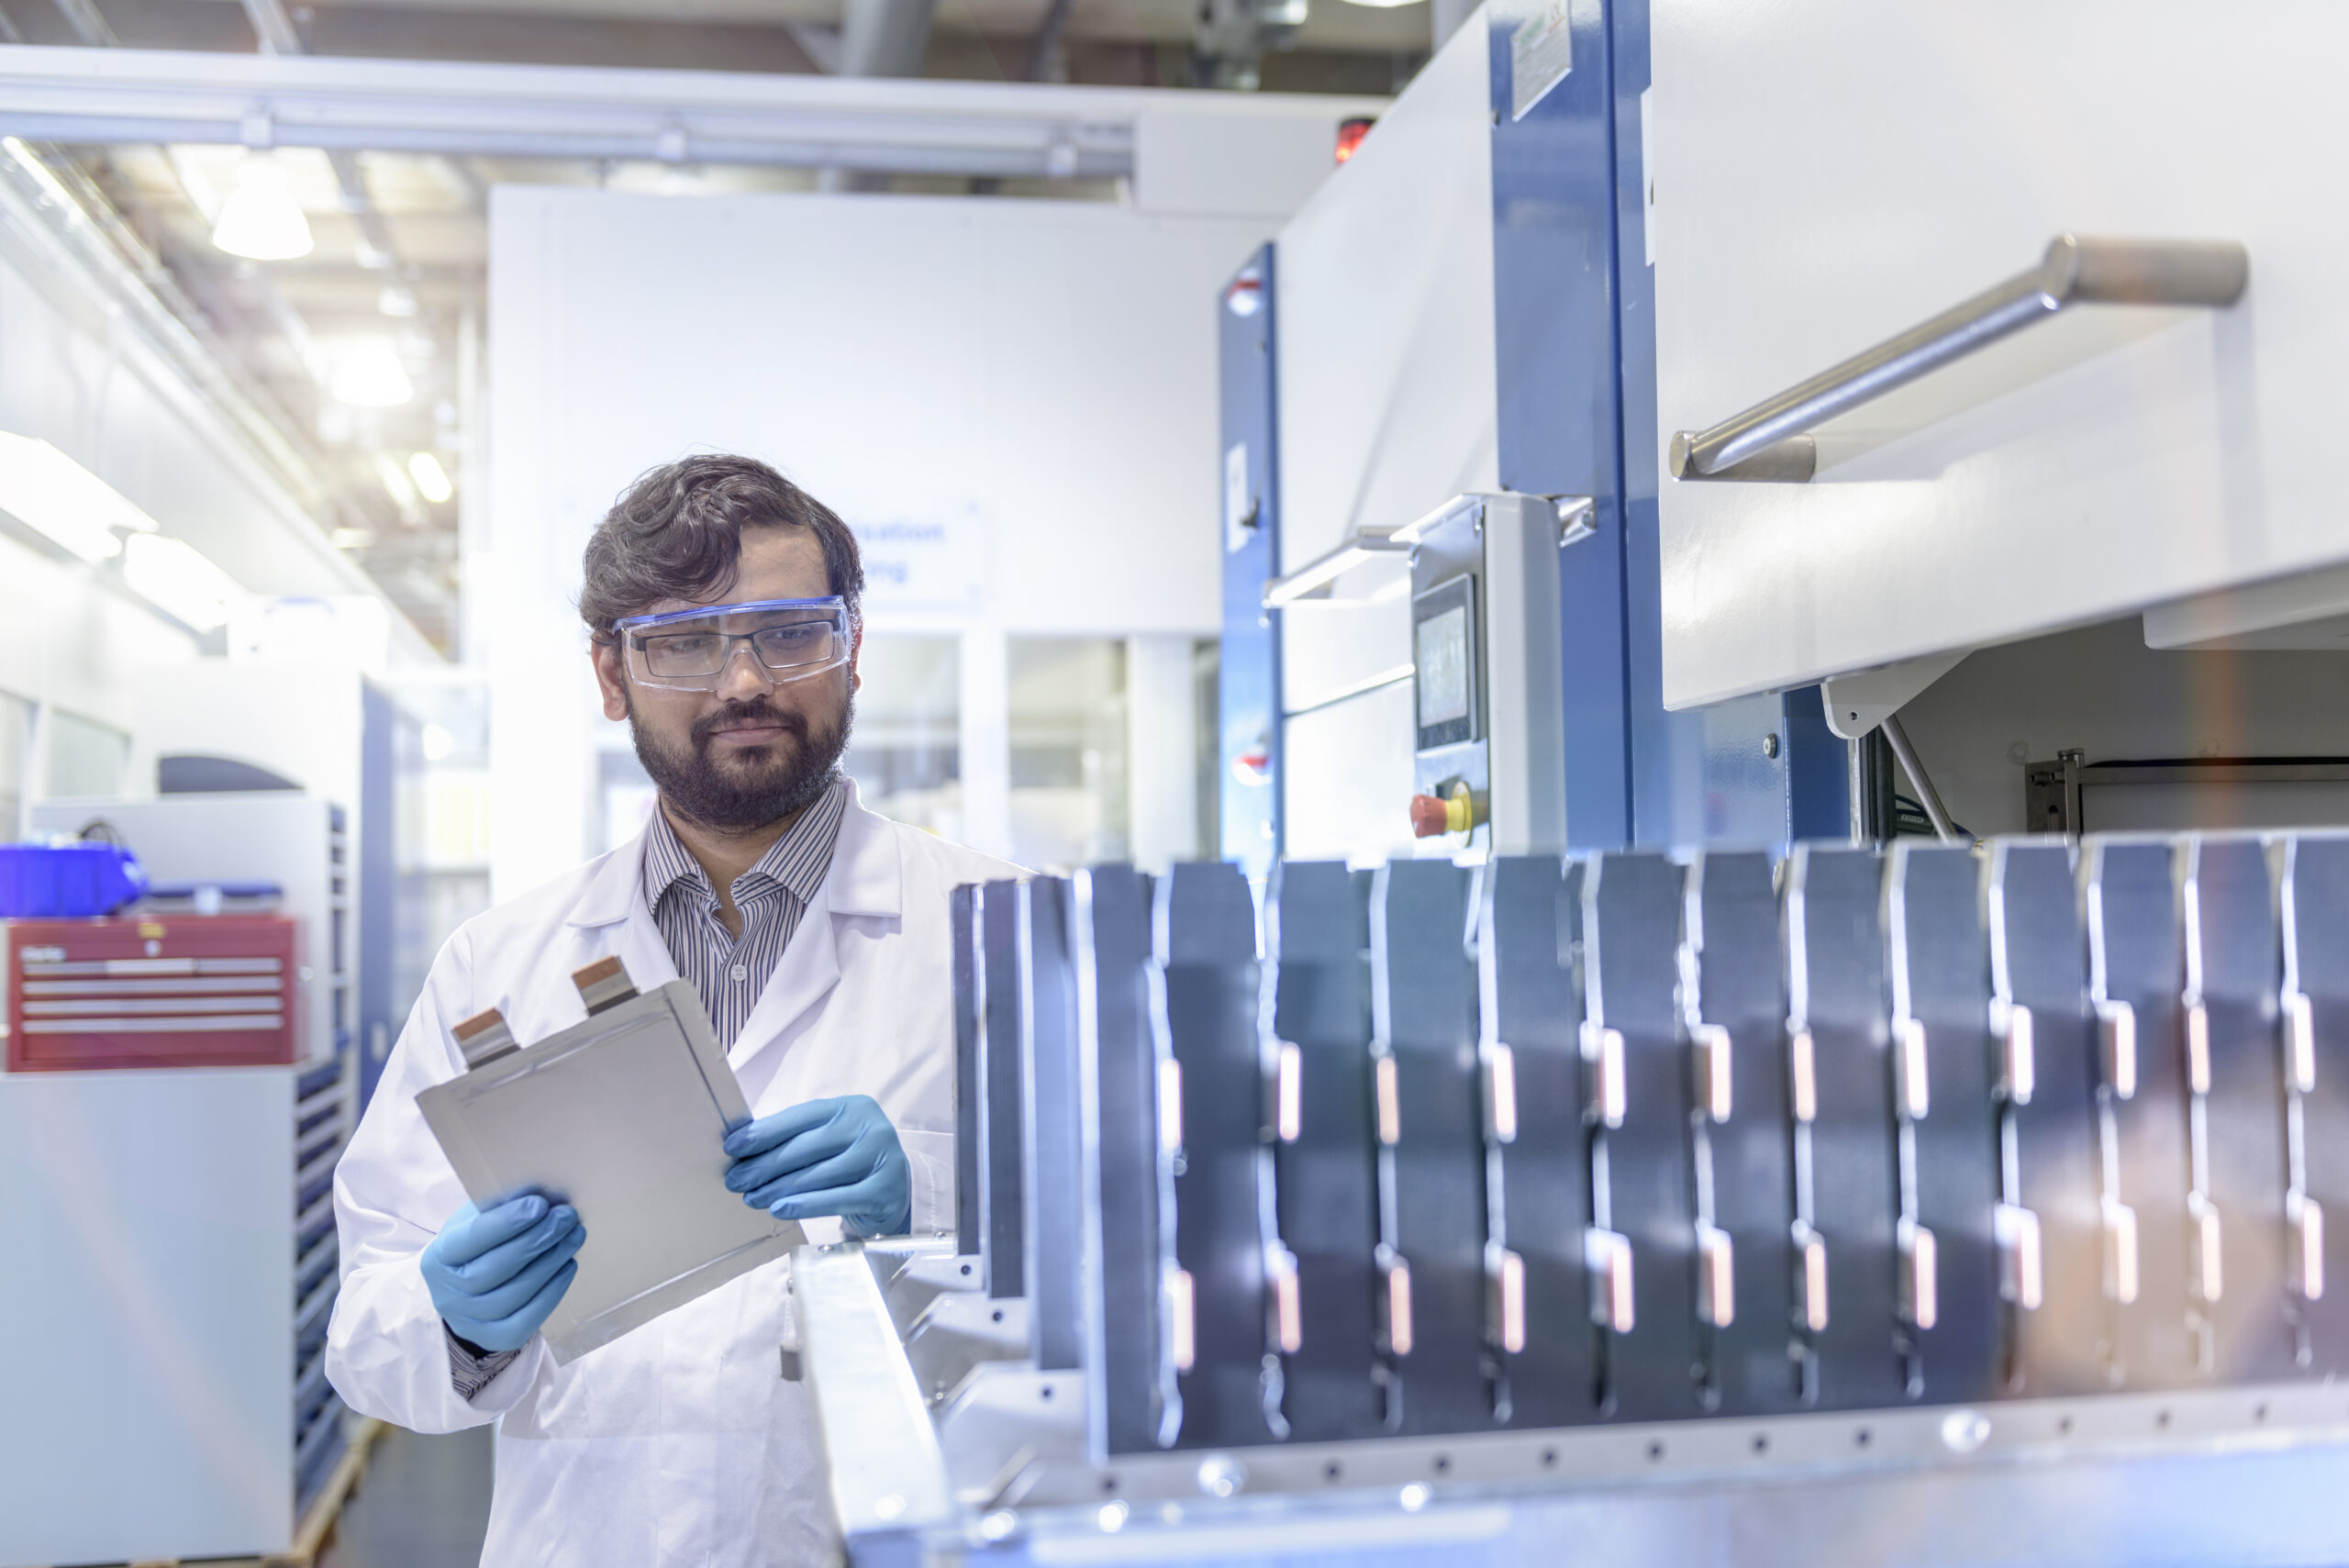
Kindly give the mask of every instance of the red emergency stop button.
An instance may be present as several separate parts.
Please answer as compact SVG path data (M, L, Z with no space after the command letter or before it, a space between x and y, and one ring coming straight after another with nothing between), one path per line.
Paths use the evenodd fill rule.
M1480 818L1473 794L1465 783L1455 781L1448 793L1442 796L1416 795L1409 806L1415 838L1420 838L1471 831Z
M1409 811L1414 837L1420 838L1439 836L1447 831L1447 803L1437 797L1425 795L1415 795L1410 801Z

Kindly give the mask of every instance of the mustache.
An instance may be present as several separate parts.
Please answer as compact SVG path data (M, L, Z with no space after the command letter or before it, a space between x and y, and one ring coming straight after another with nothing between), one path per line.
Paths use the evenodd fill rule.
M778 726L787 733L805 740L809 727L804 716L782 711L763 699L748 703L729 702L717 711L696 719L690 728L690 738L697 746L718 728L751 722Z

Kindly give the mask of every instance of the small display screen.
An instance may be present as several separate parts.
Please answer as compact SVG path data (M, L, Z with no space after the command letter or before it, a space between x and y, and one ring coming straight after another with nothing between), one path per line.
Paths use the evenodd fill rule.
M1467 718L1470 706L1469 672L1468 607L1461 604L1419 621L1416 628L1416 664L1418 722L1422 730Z

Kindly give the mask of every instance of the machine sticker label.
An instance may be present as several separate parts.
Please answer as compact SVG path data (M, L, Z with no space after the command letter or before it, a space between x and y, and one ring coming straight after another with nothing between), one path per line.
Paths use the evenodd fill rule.
M1567 0L1547 0L1518 22L1511 37L1512 77L1512 119L1520 119L1571 72L1573 41Z

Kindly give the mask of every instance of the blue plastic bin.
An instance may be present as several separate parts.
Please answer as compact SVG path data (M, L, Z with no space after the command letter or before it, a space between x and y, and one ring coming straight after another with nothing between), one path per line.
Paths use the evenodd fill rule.
M67 918L106 915L140 897L149 884L146 874L131 852L118 845L94 840L59 845L26 844L0 845L0 917Z

